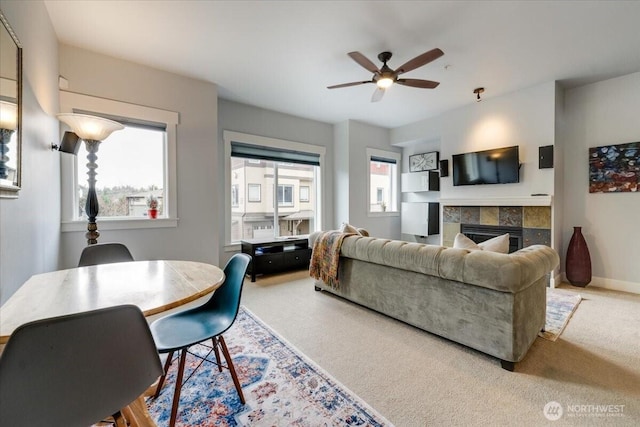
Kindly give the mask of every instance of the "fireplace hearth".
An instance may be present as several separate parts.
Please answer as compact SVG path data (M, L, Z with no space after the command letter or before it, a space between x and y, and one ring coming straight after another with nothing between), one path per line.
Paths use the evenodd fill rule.
M460 224L460 232L472 240L476 243L481 243L494 237L509 233L509 254L523 248L523 231L522 227L472 224Z

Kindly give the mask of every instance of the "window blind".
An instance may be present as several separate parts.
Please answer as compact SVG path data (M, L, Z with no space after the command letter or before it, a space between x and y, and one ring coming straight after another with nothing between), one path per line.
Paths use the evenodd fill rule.
M395 159L391 159L377 156L371 156L370 160L373 162L378 162L382 163L395 164L397 163Z
M280 162L304 164L309 165L320 166L320 155L318 154L263 146L254 145L235 141L231 141L231 157L240 157L261 160L266 160Z
M115 121L125 126L130 127L134 127L152 130L166 131L166 123L155 122L151 121L120 116L101 113L97 113L89 111L84 110L74 109L74 113L90 115L100 117L111 120Z

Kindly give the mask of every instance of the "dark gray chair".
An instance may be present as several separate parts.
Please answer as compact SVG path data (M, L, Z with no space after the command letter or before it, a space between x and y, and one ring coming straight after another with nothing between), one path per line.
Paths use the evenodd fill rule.
M163 373L162 365L146 320L139 308L133 305L123 305L114 307L30 322L17 328L10 337L0 358L0 425L16 427L53 426L89 426L113 415L117 419L121 419L120 410L138 398Z
M124 244L118 243L104 243L91 245L84 248L81 254L78 267L82 267L95 265L121 262L134 261L134 259L130 251Z

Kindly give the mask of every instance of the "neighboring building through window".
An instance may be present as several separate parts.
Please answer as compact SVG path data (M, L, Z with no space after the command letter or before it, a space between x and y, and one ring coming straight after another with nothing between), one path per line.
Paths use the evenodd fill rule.
M231 190L231 205L237 207L239 204L239 193L238 184L233 184Z
M308 186L300 186L300 202L309 202L310 192L310 187Z
M397 166L400 160L400 155L397 153L367 148L367 157L369 165L368 182L368 212L375 214L398 214L398 199L399 195L398 182L398 171Z
M248 184L248 201L251 202L260 202L261 200L261 184Z
M280 206L293 206L293 185L278 185L277 201Z
M237 242L243 239L270 238L281 236L306 235L319 229L320 193L320 154L313 151L325 152L322 147L309 146L309 152L305 152L308 145L225 131L225 142L229 155L229 175L232 185L238 185L239 193L239 205L230 205L228 242ZM244 141L239 144L233 136Z

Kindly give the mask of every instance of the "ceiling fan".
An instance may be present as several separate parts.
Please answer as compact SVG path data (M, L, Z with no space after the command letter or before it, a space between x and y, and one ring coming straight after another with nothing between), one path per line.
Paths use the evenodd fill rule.
M391 69L387 64L392 56L392 52L383 52L378 55L378 59L383 63L382 67L378 69L375 64L359 52L356 51L347 53L351 58L361 66L374 74L371 80L354 82L335 85L326 87L329 89L341 88L363 84L375 83L377 87L372 97L371 102L377 102L381 100L384 94L386 89L395 83L406 86L428 89L432 89L438 86L440 82L418 79L398 78L399 75L408 72L425 65L444 55L442 50L435 48L420 55L410 60L395 70Z

